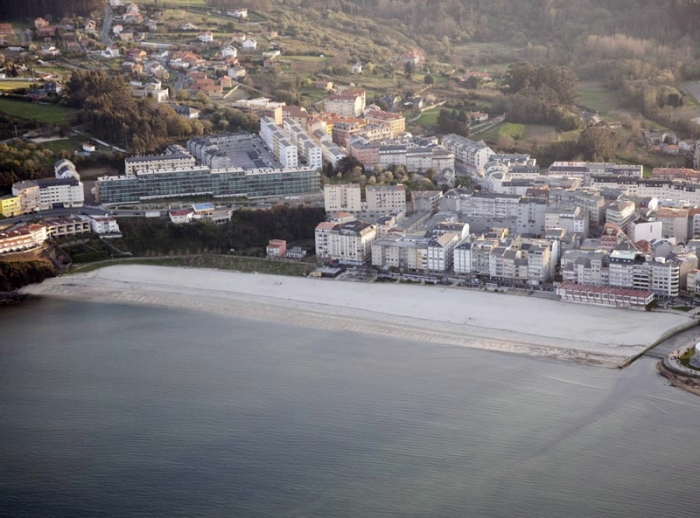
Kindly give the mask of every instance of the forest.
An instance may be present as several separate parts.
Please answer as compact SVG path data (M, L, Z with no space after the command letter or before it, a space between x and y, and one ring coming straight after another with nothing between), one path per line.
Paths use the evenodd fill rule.
M230 223L223 225L216 225L210 222L196 222L184 225L177 225L157 219L139 218L120 219L119 224L124 236L121 240L115 242L120 249L130 250L136 256L157 256L171 254L191 254L207 252L226 253L233 249L242 254L253 255L257 253L264 255L264 249L270 239L283 239L291 242L307 240L313 240L316 225L324 219L325 213L323 208L317 208L276 206L269 210L262 211L240 210L234 211Z
M26 1L12 0L0 0L0 19L7 20L17 20L25 18L31 18L49 15L55 17L60 17L68 15L85 15L94 10L101 10L104 8L105 0L30 0Z

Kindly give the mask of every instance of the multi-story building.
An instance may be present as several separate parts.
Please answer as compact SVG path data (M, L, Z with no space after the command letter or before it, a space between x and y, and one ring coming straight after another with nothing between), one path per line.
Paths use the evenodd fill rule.
M366 195L367 211L369 215L374 217L384 215L390 213L406 212L406 190L404 185L398 184L399 185L379 186L368 186L366 189Z
M39 210L48 210L54 208L58 208L83 207L84 199L83 183L72 177L64 179L40 179L35 181L39 188Z
M47 236L50 238L62 237L82 234L91 232L90 220L88 217L80 215L72 215L68 216L61 216L42 219L42 224L47 228Z
M366 96L365 90L359 89L350 89L343 92L324 99L324 111L346 117L358 117L362 116L365 108Z
M609 273L609 286L650 290L660 296L669 297L677 297L680 289L680 263L674 259L654 258L647 257L636 251L629 251L615 250L610 254Z
M689 211L686 209L663 208L656 211L655 216L656 220L662 223L662 238L675 238L677 242L686 242L688 238L688 221Z
M655 221L643 219L640 218L634 221L629 221L627 233L631 241L634 243L641 241L645 241L652 242L663 238L663 223L660 221Z
M284 168L296 168L298 165L298 151L296 146L286 138L286 136L281 127L276 124L273 118L266 117L260 118L260 136L268 148Z
M453 264L454 249L460 239L460 235L456 233L447 232L430 239L427 246L427 270L434 273L444 273L452 270Z
M615 201L608 205L605 212L605 221L616 225L621 228L624 232L628 232L628 224L634 217L636 209L635 204L631 201Z
M269 117L273 119L277 125L283 125L283 113L282 111L285 104L284 102L274 102L267 98L255 98L257 99L243 100L239 100L233 103L233 107L242 111L256 114L259 117Z
M327 213L342 211L354 214L362 211L361 195L361 189L359 184L345 184L341 185L324 185L324 206Z
M359 221L348 222L337 224L328 232L329 236L329 243L327 255L330 260L340 262L338 263L353 266L363 266L370 263L372 252L371 244L376 238L376 228L372 225Z
M545 229L547 230L560 228L566 230L571 233L577 233L587 238L589 229L588 214L584 213L578 206L570 205L552 205L547 208L545 216Z
M135 177L101 177L96 184L98 198L101 203L110 204L131 203L149 199L204 195L210 195L216 197L246 197L250 198L280 196L314 193L320 189L320 173L317 169L305 168L257 169L230 168L224 169L211 169L205 165L196 167L167 171L158 171L147 173L137 173Z
M395 268L405 270L424 272L428 271L428 247L429 239L422 235L405 235L391 234L376 240L372 243L372 265L379 268L384 267Z
M415 210L419 212L436 212L438 209L440 200L443 196L441 191L434 191L419 191L413 193Z
M595 286L605 286L609 285L609 253L601 251L568 250L562 255L560 271L564 282Z
M180 146L168 146L166 153L162 155L138 156L125 158L125 172L126 176L133 176L138 172L143 172L169 170L185 168L194 166L196 162L195 158L183 148Z
M482 172L490 157L494 152L482 141L473 141L457 135L451 134L443 137L441 141L442 146L455 155L455 159L461 162L475 171Z
M593 176L604 177L612 177L617 176L641 179L643 175L643 165L637 165L616 164L608 163L577 162L554 162L548 170L550 175L563 176L575 178L579 178L585 185L589 185Z
M20 215L22 212L21 197L14 195L7 195L0 197L0 215L8 218Z
M20 198L21 213L25 214L35 212L40 210L40 198L39 193L40 189L38 184L34 181L23 181L13 184L12 189L12 194Z
M112 217L104 215L106 216L90 216L90 227L93 233L104 236L115 236L113 237L121 236L120 228L116 220Z
M211 157L219 155L221 153L244 152L252 147L254 135L247 132L237 132L237 133L217 135L207 137L197 138L189 140L187 144L189 153L197 160L203 164L211 167ZM194 163L187 166L192 167Z
M294 119L291 118L284 121L283 130L288 139L297 147L297 153L308 166L320 169L323 165L323 160L321 147L315 143L299 123ZM261 132L262 130L262 120L261 122Z
M387 127L390 133L390 137L393 138L404 132L406 128L406 119L400 113L393 113L376 110L370 110L365 113L365 118L368 123Z

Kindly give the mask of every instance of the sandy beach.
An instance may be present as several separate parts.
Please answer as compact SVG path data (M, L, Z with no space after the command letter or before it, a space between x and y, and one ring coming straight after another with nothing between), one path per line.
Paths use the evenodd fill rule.
M104 268L88 273L55 278L23 289L24 293L118 303L147 304L211 312L226 316L309 327L340 332L357 332L382 337L393 337L429 343L461 346L569 360L613 368L636 354L671 330L689 325L689 318L683 314L651 313L573 304L535 298L455 288L350 282L311 278L298 278L213 270L134 265L121 265Z

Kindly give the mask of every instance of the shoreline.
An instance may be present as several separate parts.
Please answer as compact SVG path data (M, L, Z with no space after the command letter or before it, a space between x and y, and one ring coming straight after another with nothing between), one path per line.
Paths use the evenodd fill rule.
M661 336L688 323L688 316L604 308L498 294L446 288L428 291L422 286L375 284L254 274L217 270L135 265L123 265L104 268L87 273L48 279L41 284L24 287L20 292L26 294L117 303L143 304L203 311L230 317L273 322L330 331L360 333L368 335L544 357L613 368L642 351Z

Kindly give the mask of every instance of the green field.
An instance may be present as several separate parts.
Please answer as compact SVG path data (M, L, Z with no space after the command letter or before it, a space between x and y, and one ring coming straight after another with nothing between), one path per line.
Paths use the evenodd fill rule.
M56 153L63 151L75 152L81 149L81 144L89 139L83 136L73 136L69 138L47 142L43 142L38 144Z
M525 133L525 124L508 123L504 123L500 128L497 135L507 135L516 140L522 138Z
M439 108L434 108L423 112L420 117L416 122L416 124L424 126L433 126L437 124L437 119L439 115L441 108L437 107Z
M25 88L30 88L33 83L29 81L6 81L0 80L0 91L11 91L16 89Z
M68 123L74 119L77 113L74 109L53 105L47 105L4 99L0 99L0 112L16 117L28 119L43 123L58 124Z
M608 89L599 82L591 81L582 81L579 85L577 100L577 104L593 112L597 112L601 116L606 116L612 111L619 108L615 96L615 92Z

